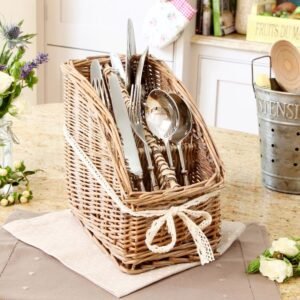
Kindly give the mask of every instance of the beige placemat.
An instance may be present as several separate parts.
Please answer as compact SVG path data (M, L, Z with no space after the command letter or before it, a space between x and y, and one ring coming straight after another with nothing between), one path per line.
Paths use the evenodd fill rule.
M85 295L89 295L87 299L114 299L109 294L73 272L64 267L55 260L37 249L17 241L10 235L3 230L0 234L0 299L83 299ZM223 299L219 297L234 299L241 299L237 297L242 291L243 299L261 299L253 296L256 293L261 293L263 289L253 289L253 285L257 286L261 283L264 290L264 297L268 291L272 297L263 299L279 299L278 292L275 285L271 282L261 277L254 276L250 277L244 273L245 265L243 257L247 251L243 254L242 247L243 242L234 242L233 247L216 262L204 267L198 267L159 282L128 296L129 299L150 299L153 292L158 293L164 299L181 299L188 294L188 299L199 299L199 295L206 295L210 298L200 297L204 299ZM246 248L250 249L250 259L266 247L264 239L265 234L261 227L253 225L248 227L243 236L249 231L253 235L248 237L250 243ZM98 272L102 278L109 278L110 270L103 270L101 264L97 264ZM113 289L122 286L122 281L127 279L114 278L110 281ZM136 287L136 282L140 282L137 276L131 276L119 272L132 281L126 282ZM168 288L168 280L173 284L177 287L173 289ZM28 213L19 213L16 217L26 217ZM173 273L168 271L164 276L168 276ZM40 235L40 228L35 232ZM54 236L47 236L52 240ZM60 227L60 231L66 228ZM111 261L105 257L105 261ZM148 275L154 272L147 272ZM83 251L80 256L84 256ZM111 267L116 267L113 263ZM161 272L165 268L157 271ZM89 259L94 262L93 258Z

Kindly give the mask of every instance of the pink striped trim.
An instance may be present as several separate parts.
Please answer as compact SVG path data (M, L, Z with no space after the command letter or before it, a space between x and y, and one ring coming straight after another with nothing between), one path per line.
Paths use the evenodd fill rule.
M185 17L189 20L191 20L194 15L195 15L196 11L186 0L171 0L170 3L172 3Z

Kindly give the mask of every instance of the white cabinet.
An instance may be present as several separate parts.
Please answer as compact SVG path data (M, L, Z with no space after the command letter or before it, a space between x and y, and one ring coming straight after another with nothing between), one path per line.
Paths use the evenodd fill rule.
M252 59L263 55L263 53L258 52L238 50L216 46L194 44L192 48L192 53L190 63L191 67L190 86L192 93L196 100L200 111L208 125L253 133L258 133L256 110L256 104L251 82L251 63ZM266 60L256 63L255 73L264 73L268 74L269 70Z
M84 58L90 56L98 55L101 53L92 51L73 49L68 48L52 46L48 45L46 48L46 52L49 54L50 60L46 67L46 72L45 77L46 81L45 88L46 102L48 103L63 102L62 93L62 86L63 82L62 75L60 68L62 64L70 59L77 59Z
M155 2L152 0L126 0L128 1L115 0L46 0L46 34L47 44L72 48L105 52L113 52L125 53L126 48L127 22L128 18L132 19L134 24L137 43L137 50L140 52L144 50L146 46L146 42L143 37L143 24L146 13ZM163 50L151 49L152 53L156 56L166 61L173 61L173 45L171 45Z
M126 53L127 23L128 18L132 18L134 26L136 38L137 50L140 54L146 47L146 42L143 37L143 22L147 12L155 2L152 0L128 0L126 1L116 0L44 0L45 6L45 49L49 54L50 59L46 67L45 78L45 103L61 101L61 85L60 64L68 59L77 58L111 52ZM163 60L171 67L173 67L174 55L174 44L162 49L150 49L150 53Z

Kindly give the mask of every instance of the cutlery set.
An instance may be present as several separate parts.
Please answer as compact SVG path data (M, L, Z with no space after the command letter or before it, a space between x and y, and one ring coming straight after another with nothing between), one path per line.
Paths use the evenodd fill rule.
M127 33L127 51L125 59L125 70L120 55L113 53L110 54L111 71L106 82L103 69L98 59L93 60L90 67L90 81L101 101L114 117L122 143L124 156L127 163L128 171L135 177L137 184L136 188L140 191L145 191L144 176L144 172L142 166L146 163L152 191L158 190L161 188L155 175L155 167L152 160L152 156L155 152L151 148L147 139L147 132L150 132L154 138L164 143L169 170L176 177L174 163L170 144L175 144L178 151L179 159L183 184L190 185L186 163L182 146L182 141L192 132L193 119L192 114L184 99L179 95L172 91L167 91L155 88L146 91L146 89L142 82L143 76L147 71L148 47L139 57L138 63L133 65L138 57L136 51L136 47L133 24L131 20L128 20ZM139 144L138 139L141 143L145 154L146 162L141 161L137 144ZM124 100L124 90L127 91L129 102Z

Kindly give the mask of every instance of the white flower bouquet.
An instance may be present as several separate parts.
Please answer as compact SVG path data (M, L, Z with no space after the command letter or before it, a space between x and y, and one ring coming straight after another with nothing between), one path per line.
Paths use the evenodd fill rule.
M262 255L255 259L250 262L247 269L247 273L256 273L260 272L262 275L267 277L271 280L281 283L287 280L292 277L300 276L300 239L283 237L273 241L271 247L265 250Z
M0 118L3 118L7 113L13 116L17 116L22 113L18 100L24 88L32 88L37 84L38 80L36 73L36 69L42 64L46 63L48 60L48 54L43 53L39 53L36 58L30 61L25 61L23 57L26 51L26 46L31 43L29 42L36 34L22 34L21 27L24 21L22 21L17 24L9 24L11 25L3 24L0 20L0 37L1 35L4 43L1 50L0 48Z

